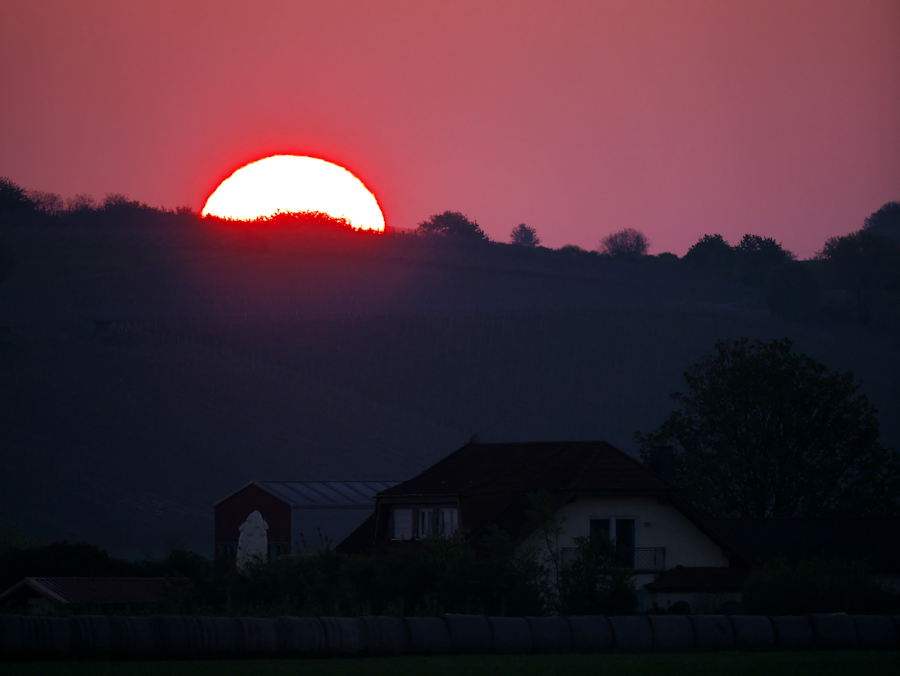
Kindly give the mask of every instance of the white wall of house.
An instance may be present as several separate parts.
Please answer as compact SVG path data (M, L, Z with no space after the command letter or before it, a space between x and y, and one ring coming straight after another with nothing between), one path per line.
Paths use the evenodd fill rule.
M728 558L716 544L670 503L660 501L654 497L608 497L578 496L575 500L562 507L556 514L563 519L564 536L560 538L560 547L575 547L574 538L589 536L591 518L635 518L635 548L666 547L665 569L681 566L728 566Z
M575 538L589 536L591 519L635 519L634 548L665 548L665 570L680 566L693 566L728 567L729 560L722 550L685 516L670 503L662 501L655 497L613 497L579 496L556 511L556 516L562 519L562 534L558 540L557 546L562 549L575 547ZM635 586L639 593L640 610L647 610L656 598L650 599L643 589L644 585L655 580L656 574L637 574L635 578ZM535 532L522 543L521 548L535 548L546 554L547 546L541 533Z

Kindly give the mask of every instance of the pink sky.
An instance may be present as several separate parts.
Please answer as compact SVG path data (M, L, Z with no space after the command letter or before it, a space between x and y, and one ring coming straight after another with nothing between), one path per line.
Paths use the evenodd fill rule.
M516 223L527 222L552 248L571 243L592 249L607 232L634 226L649 235L652 251L683 254L701 235L718 231L734 244L746 232L774 237L804 258L818 250L827 237L856 230L867 215L900 193L900 0L852 0L475 1L285 2L131 0L127 2L0 0L0 92L0 174L28 187L68 195L122 193L155 206L193 205L198 211L219 181L246 162L274 153L310 154L351 168L376 194L391 225L410 228L437 211L458 210L477 220L491 237L505 242Z

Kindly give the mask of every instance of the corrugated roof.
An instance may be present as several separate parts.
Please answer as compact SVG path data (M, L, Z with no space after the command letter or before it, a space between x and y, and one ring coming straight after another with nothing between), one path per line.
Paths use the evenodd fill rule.
M400 482L394 481L329 481L307 482L283 481L256 481L254 483L295 508L332 509L370 508L374 506L376 494L391 488Z
M0 595L0 601L12 595L23 587L27 587L51 600L65 604L104 605L109 604L138 604L161 603L165 602L165 592L166 578L102 578L80 577L30 577L24 579Z

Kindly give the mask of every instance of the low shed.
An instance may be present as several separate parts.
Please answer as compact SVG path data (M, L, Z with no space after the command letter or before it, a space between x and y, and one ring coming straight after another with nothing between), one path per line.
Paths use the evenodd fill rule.
M240 526L253 511L259 511L267 524L268 554L270 559L285 555L300 555L338 544L373 512L376 494L396 485L398 481L325 481L313 482L291 481L253 481L215 504L215 553L217 558L228 558L236 555Z
M54 614L64 607L74 612L89 608L126 607L132 609L145 608L163 604L166 600L166 578L155 578L27 577L0 594L0 609L36 615Z

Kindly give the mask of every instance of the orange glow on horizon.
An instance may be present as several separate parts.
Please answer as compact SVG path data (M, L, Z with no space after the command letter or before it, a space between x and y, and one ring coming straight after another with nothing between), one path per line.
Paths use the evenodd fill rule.
M334 218L347 220L356 229L384 231L385 220L376 198L356 176L343 167L318 158L290 155L276 155L250 163L237 170L213 191L202 210L201 216L214 216L226 219L246 221L269 217L278 213L321 212Z

